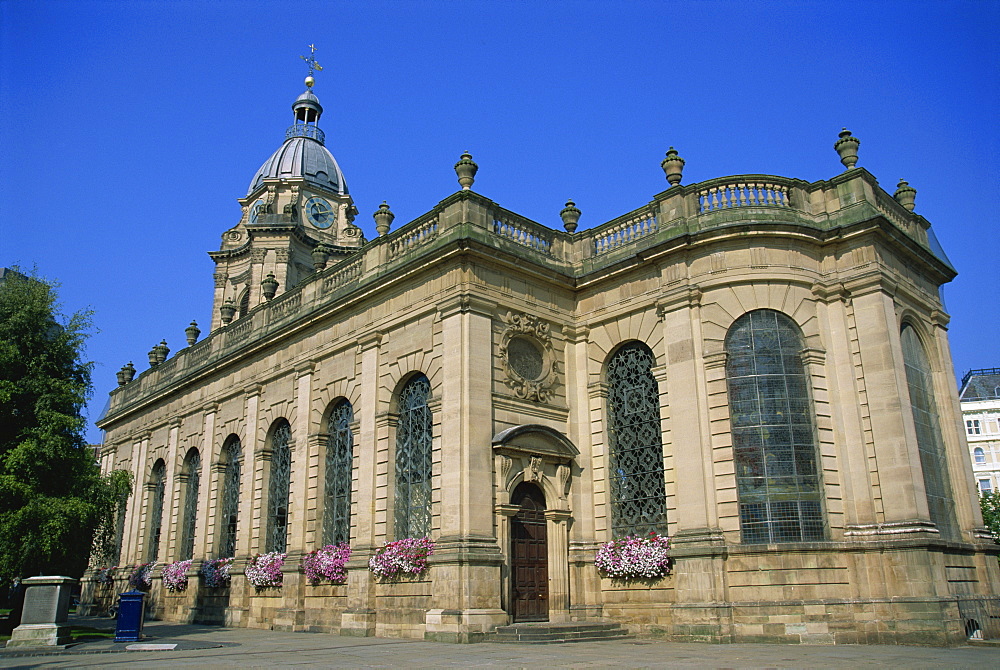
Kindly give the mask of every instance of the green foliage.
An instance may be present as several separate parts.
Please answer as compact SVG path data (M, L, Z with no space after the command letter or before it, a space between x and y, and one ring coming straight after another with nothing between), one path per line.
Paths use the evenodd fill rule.
M102 476L84 437L85 420L81 413L91 389L91 363L82 361L83 346L90 323L90 312L80 312L62 320L52 283L12 273L0 280L0 582L36 574L80 575L84 570L96 528L113 512L123 486L130 486L127 475Z
M993 492L981 494L980 499L981 508L986 528L990 531L995 542L1000 543L1000 491L993 491Z

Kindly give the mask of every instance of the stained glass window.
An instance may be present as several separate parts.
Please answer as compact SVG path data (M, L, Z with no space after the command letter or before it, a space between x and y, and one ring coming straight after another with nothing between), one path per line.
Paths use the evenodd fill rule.
M727 334L725 345L728 356L726 367L742 541L746 543L767 543L823 540L825 532L821 500L822 493L817 465L814 417L808 379L801 355L804 345L799 328L791 318L779 312L765 309L750 312L737 319Z
M949 486L947 467L936 409L931 369L925 351L912 326L903 324L900 337L911 409L916 432L917 444L931 521L935 523L943 538L954 539L955 521L954 503Z
M158 560L162 526L162 518L165 488L165 463L159 459L154 465L151 473L149 507L148 513L149 545L147 553L147 562L154 562Z
M182 533L180 547L180 560L185 560L193 557L197 514L197 507L200 482L201 459L199 452L195 449L191 449L185 459L184 472L186 478L183 502Z
M288 510L290 487L291 465L291 454L290 450L291 430L287 420L280 419L272 433L271 444L270 479L268 501L268 534L266 540L266 552L285 552L287 544Z
M231 557L235 556L238 522L242 457L241 443L238 437L232 436L224 449L225 468L221 506L221 531L219 551L219 557Z
M324 544L336 544L349 542L350 534L353 440L350 425L353 420L353 410L349 401L343 400L332 411L329 420L329 431L327 440L325 482L326 494L324 516Z
M395 537L399 539L409 537L417 538L428 535L430 531L430 514L432 438L432 415L427 403L430 390L429 380L423 375L418 375L409 381L400 392L396 441L395 470L396 481L394 503Z
M643 343L633 342L622 347L610 358L607 368L609 440L610 444L610 474L612 530L614 536L645 535L652 531L665 533L667 523L662 441L658 387L651 370L655 361L651 350Z

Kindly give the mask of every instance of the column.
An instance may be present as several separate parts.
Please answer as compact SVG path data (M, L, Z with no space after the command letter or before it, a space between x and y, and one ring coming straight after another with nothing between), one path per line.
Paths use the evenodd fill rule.
M559 509L549 509L545 511L548 551L549 599L549 622L564 622L570 620L569 604L570 606L568 551L568 522L572 515L570 511Z

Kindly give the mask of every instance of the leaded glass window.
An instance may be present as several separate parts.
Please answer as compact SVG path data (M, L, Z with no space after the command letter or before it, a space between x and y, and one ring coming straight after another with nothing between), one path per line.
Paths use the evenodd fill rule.
M429 380L423 375L418 375L409 381L400 392L396 440L395 471L396 480L394 504L395 537L399 539L409 537L417 538L428 535L430 531L430 504L432 460L432 415L427 403L430 390Z
M200 482L201 459L199 452L193 448L188 454L185 460L184 472L185 478L185 489L183 497L184 504L182 522L182 535L179 560L186 560L193 557L197 514L197 507Z
M325 486L326 495L324 514L324 544L336 544L349 542L350 534L353 440L350 425L353 420L353 410L349 401L343 400L333 410L330 416L326 455Z
M607 367L609 440L610 446L610 474L612 531L614 536L645 535L650 532L665 533L667 523L662 440L658 386L651 372L654 362L653 353L643 343L633 342L621 347L610 359Z
M154 562L158 560L162 526L162 518L166 478L165 465L162 460L158 460L152 469L149 489L148 530L149 545L147 552L147 562Z
M801 355L804 346L799 328L791 318L779 312L765 309L750 312L737 319L727 334L725 345L728 356L726 369L742 539L743 543L767 543L821 540L825 538L813 411L808 378Z
M903 324L900 337L911 410L916 431L917 443L930 517L944 538L954 539L955 519L954 503L949 486L948 471L934 398L932 374L925 351L914 330L909 324Z
M287 543L288 509L290 487L291 463L290 441L292 436L289 423L282 419L272 433L271 444L270 479L268 502L268 532L266 546L268 552L285 552Z
M234 436L226 446L224 451L226 460L221 507L221 533L219 551L219 557L231 557L235 555L238 524L242 457L242 452L240 440Z

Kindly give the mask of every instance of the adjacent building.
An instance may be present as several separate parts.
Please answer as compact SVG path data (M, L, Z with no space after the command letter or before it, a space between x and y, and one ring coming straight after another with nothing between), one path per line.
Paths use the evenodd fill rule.
M821 182L752 173L681 185L684 160L672 148L662 163L670 187L604 224L578 231L579 208L567 202L560 230L532 221L473 191L477 166L466 153L455 166L461 188L415 219L397 227L386 203L374 215L378 237L365 240L344 177L318 125L323 107L310 88L297 99L283 144L251 177L239 220L225 231L214 259L214 320L205 338L189 327L189 345L169 357L165 344L150 352L150 368L137 375L126 365L103 420L102 467L132 471L137 485L120 523L121 565L194 559L188 590L169 594L155 571L151 597L158 617L235 625L474 642L509 621L616 621L639 633L679 640L946 644L964 640L1000 589L996 547L983 529L959 414L940 286L956 276L904 181L890 194L857 161L858 140L845 130L834 145L846 169ZM674 564L670 577L643 581L612 580L594 566L601 543L652 532L672 536ZM367 561L387 540L427 536L436 543L427 572L402 579L376 579ZM347 541L353 550L345 584L307 583L299 558L319 546ZM242 573L251 556L272 551L287 552L281 588L254 589ZM202 559L235 556L230 586L210 589L194 573ZM91 581L84 598L98 601L116 590Z
M973 369L966 373L961 381L959 394L961 405L963 423L970 452L976 485L979 492L986 493L1000 490L1000 368Z

